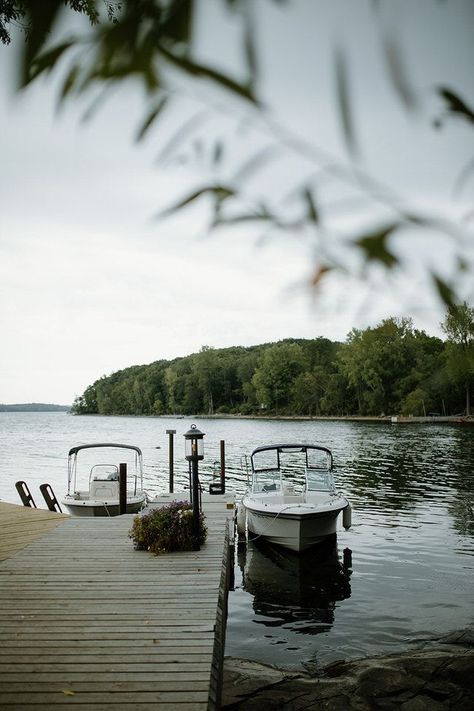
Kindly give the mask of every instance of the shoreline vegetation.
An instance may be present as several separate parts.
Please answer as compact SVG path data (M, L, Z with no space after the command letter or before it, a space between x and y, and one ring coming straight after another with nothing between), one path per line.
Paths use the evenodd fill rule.
M101 377L88 387L73 403L72 412L76 414L183 416L194 415L238 416L332 418L376 418L380 421L390 420L390 415L408 419L431 418L470 416L470 394L474 386L474 341L466 336L461 343L449 339L445 341L415 329L410 319L389 318L374 327L363 330L353 329L343 343L320 337L312 339L290 339L248 347L237 346L220 349L203 346L199 352L172 360L159 360L147 365L135 365Z
M199 413L187 414L186 419L230 419L284 421L330 421L372 423L377 424L381 423L390 424L461 424L474 425L474 416L467 416L463 414L448 416L428 416L424 417L406 416L366 416L362 415L324 416L289 415L271 415L228 413L211 414ZM184 419L185 415L178 415L174 413L159 415L137 414L116 414L112 416L121 417L138 417L162 419ZM80 413L72 412L71 414L78 416L111 416L98 413Z

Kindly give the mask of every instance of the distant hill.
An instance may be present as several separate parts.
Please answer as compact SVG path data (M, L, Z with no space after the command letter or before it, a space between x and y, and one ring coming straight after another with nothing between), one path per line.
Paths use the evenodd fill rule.
M0 412L26 412L69 411L71 406L42 403L9 404L9 405L0 403Z

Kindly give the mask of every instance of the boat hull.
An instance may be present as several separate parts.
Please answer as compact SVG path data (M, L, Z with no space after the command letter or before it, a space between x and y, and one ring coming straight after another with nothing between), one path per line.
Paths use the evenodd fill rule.
M72 497L65 497L62 502L71 515L83 517L107 517L120 515L119 500L112 500L109 502L85 499L86 500L76 499ZM133 497L128 497L126 512L128 514L134 514L139 512L144 506L146 502L146 496L144 493Z
M306 511L302 513L279 511L263 511L258 507L252 506L252 502L243 500L246 511L248 530L256 536L261 536L271 543L296 552L302 552L324 541L337 532L337 521L339 514L346 506L347 502L339 508L328 511Z

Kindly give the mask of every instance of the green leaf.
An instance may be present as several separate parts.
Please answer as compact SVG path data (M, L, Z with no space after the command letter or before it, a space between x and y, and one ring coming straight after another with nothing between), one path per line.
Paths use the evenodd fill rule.
M471 123L474 123L474 110L469 107L463 100L456 95L453 91L446 87L438 87L437 92L446 100L448 111L455 114L460 114L465 119Z
M408 72L405 65L403 55L400 49L397 45L393 37L385 37L384 42L384 47L390 78L395 89L402 101L408 109L413 110L417 107L417 99L410 80Z
M453 290L446 282L436 275L437 274L432 273L432 278L437 291L441 299L448 307L452 307L456 305L456 298Z
M42 54L38 55L32 62L30 68L29 80L31 81L38 77L43 72L49 72L53 69L57 62L67 49L68 49L75 44L74 40L63 43Z
M367 261L377 261L381 263L386 267L390 269L398 263L398 259L390 252L387 246L387 240L394 231L400 227L399 222L358 239L355 244L362 249Z
M256 81L258 68L255 35L255 29L253 13L251 12L252 6L247 5L244 20L245 24L244 31L244 45L245 55L250 81L250 85L254 86Z
M303 197L306 202L308 211L308 219L315 224L319 224L319 213L312 193L310 189L306 187L303 191Z
M352 115L351 103L349 89L349 80L346 56L341 48L337 48L335 55L336 89L336 93L338 101L343 133L349 153L355 158L358 154L358 150Z
M191 25L193 10L193 0L172 0L166 10L166 16L161 24L161 29L163 33L174 41L189 44L191 33Z
M162 55L172 63L186 73L195 76L210 79L224 88L253 103L258 105L258 102L250 87L240 84L229 77L209 67L197 63L185 57L181 57L176 55L161 44L158 48Z
M273 219L271 215L266 214L250 213L235 215L226 217L221 219L221 223L230 225L243 223L254 222L270 221Z
M222 204L223 201L229 197L235 195L235 191L233 189L218 185L211 186L207 186L196 191L187 196L175 204L156 215L156 219L162 219L171 215L183 208L194 202L205 194L211 194L215 196L218 205Z
M61 89L59 97L60 101L65 100L74 88L80 72L80 68L78 64L74 64L66 76Z
M208 191L213 192L218 202L222 202L230 197L234 196L235 192L232 188L228 188L224 186L215 186Z
M38 2L34 0L24 0L23 5L29 18L29 28L22 59L22 73L21 84L23 87L27 86L37 73L32 76L32 68L38 53L45 42L50 33L57 15L63 4L62 0L42 0L42 2Z
M135 141L138 142L142 140L148 132L151 127L156 119L161 113L165 107L168 101L168 96L161 96L157 103L148 115L140 127L136 134Z

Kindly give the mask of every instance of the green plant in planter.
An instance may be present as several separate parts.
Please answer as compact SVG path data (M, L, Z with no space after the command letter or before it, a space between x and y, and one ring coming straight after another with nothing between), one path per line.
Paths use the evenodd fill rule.
M134 517L133 524L129 534L134 543L134 547L138 550L148 550L157 555L168 552L177 551L188 551L193 549L193 512L192 507L188 502L174 501L143 516L138 515ZM201 511L199 518L199 544L201 545L205 542L207 535L207 528L204 522L205 518Z

